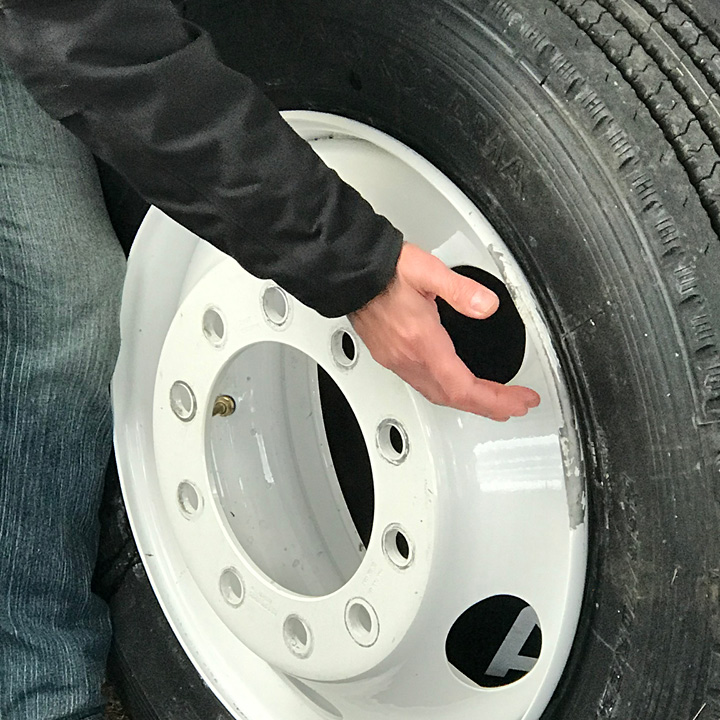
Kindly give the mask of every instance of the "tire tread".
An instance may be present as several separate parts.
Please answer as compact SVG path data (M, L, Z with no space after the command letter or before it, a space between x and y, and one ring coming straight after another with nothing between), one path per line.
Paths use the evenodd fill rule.
M720 195L720 99L714 83L720 81L720 74L709 76L702 72L698 55L693 56L683 49L658 19L654 18L641 3L660 14L660 4L648 0L552 0L575 23L606 56L630 85L661 129L687 173L716 232L720 236L720 206L717 200ZM671 10L680 11L676 5L668 1L662 4L667 25L673 17ZM682 60L682 71L676 61L679 56ZM674 25L678 26L679 18L675 16Z

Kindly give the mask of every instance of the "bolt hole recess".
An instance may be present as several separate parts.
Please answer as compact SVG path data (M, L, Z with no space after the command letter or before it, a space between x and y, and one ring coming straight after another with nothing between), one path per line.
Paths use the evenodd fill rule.
M177 381L172 386L170 392L170 403L172 411L178 418L184 422L188 422L194 418L197 410L197 404L195 396L191 388L185 382Z
M397 525L393 525L387 528L383 536L383 549L386 555L393 564L400 569L404 569L410 566L414 558L413 548L405 533L401 527Z
M484 285L496 293L500 301L499 309L489 318L482 320L470 318L455 310L440 298L436 300L441 323L449 334L459 357L476 376L504 384L509 382L518 373L525 357L526 343L526 330L520 315L507 288L501 280L488 272L472 266L455 266L453 270Z
M408 454L409 448L408 438L404 428L398 421L391 419L386 419L379 424L377 432L377 446L382 456L389 462L396 465L404 461Z
M284 621L283 633L286 644L289 649L296 657L305 658L309 656L312 651L312 636L309 628L305 622L297 615L291 615Z
M348 369L354 366L357 360L357 350L355 341L351 334L344 330L337 330L333 335L331 341L331 348L333 357L335 361L341 368Z
M346 626L351 636L355 642L364 647L370 647L377 641L379 633L379 625L377 615L372 607L364 600L358 598L349 602L346 608L345 618Z
M195 486L188 481L183 481L178 485L177 498L181 512L186 518L191 519L197 516L201 510L203 505L203 501L202 497Z
M490 688L506 686L519 680L532 671L541 655L542 647L542 633L538 616L533 607L519 597L506 595L488 597L466 609L453 624L446 639L445 651L447 659L456 672L458 678L467 684Z
M226 332L224 319L221 313L215 308L208 308L203 315L202 325L203 333L207 340L213 345L217 347L221 345L224 341Z
M290 305L286 292L279 287L274 285L266 287L262 296L262 303L263 311L268 322L272 325L278 327L282 326L288 321L290 312Z
M237 570L233 568L227 568L221 573L219 585L221 593L225 601L232 607L237 607L242 604L244 597L244 586L241 578Z

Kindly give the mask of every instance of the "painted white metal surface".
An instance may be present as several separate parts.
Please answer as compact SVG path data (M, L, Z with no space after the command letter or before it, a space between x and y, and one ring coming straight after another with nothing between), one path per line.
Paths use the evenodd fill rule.
M564 667L576 626L584 582L587 538L581 468L571 411L547 331L529 287L495 231L452 183L415 153L388 136L358 123L320 113L292 112L285 117L316 151L411 240L452 265L475 265L500 277L510 289L529 333L526 356L514 382L535 388L544 399L538 410L503 424L434 406L376 363L356 337L357 361L344 362L333 339L339 330L353 332L346 320L327 320L255 277L153 208L147 216L131 253L122 316L123 344L113 385L117 456L129 516L150 580L176 634L203 677L234 715L249 718L412 718L536 720L544 709ZM542 629L542 654L532 670L519 681L492 690L472 685L448 664L444 642L453 623L469 606L495 595L515 595L531 605ZM339 386L358 419L372 465L375 497L373 531L367 550L362 547L339 491L322 424L315 366L321 365ZM390 463L377 435L385 420L398 424L405 433L407 456ZM238 399L237 411L229 418L211 417L214 398L224 392ZM397 527L407 536L413 553L406 567L391 545Z

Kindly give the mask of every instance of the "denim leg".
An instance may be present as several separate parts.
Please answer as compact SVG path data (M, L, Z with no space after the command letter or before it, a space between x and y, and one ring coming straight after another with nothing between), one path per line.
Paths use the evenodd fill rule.
M104 209L93 160L84 148L58 124L43 114L7 70L0 64L0 717L4 720L67 720L102 716L101 688L110 636L107 606L89 590L97 549L99 504L111 440L109 385L119 345L118 316L125 261Z

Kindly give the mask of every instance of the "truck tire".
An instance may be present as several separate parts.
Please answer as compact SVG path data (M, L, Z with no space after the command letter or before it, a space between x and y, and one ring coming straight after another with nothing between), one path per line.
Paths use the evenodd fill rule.
M187 15L210 31L225 62L252 77L281 110L320 111L377 129L419 154L464 193L499 235L529 286L548 329L573 408L588 517L575 520L588 529L588 557L579 617L562 675L542 703L515 704L514 698L487 715L466 706L462 714L501 720L647 720L720 718L720 242L720 10L712 0L431 0L303 0L257 3L187 0ZM133 720L284 717L269 693L266 705L215 697L170 628L150 585L124 512L116 482L109 482L104 512L105 532L98 569L98 587L109 598L115 622L114 678ZM426 687L385 704L380 691L366 710L353 714L322 694L324 684L302 683L308 718L452 718L458 710ZM488 559L481 549L466 548L480 566ZM487 693L480 674L470 679L477 694ZM485 625L473 642L491 642ZM451 664L479 662L477 653ZM519 654L530 654L531 636Z

